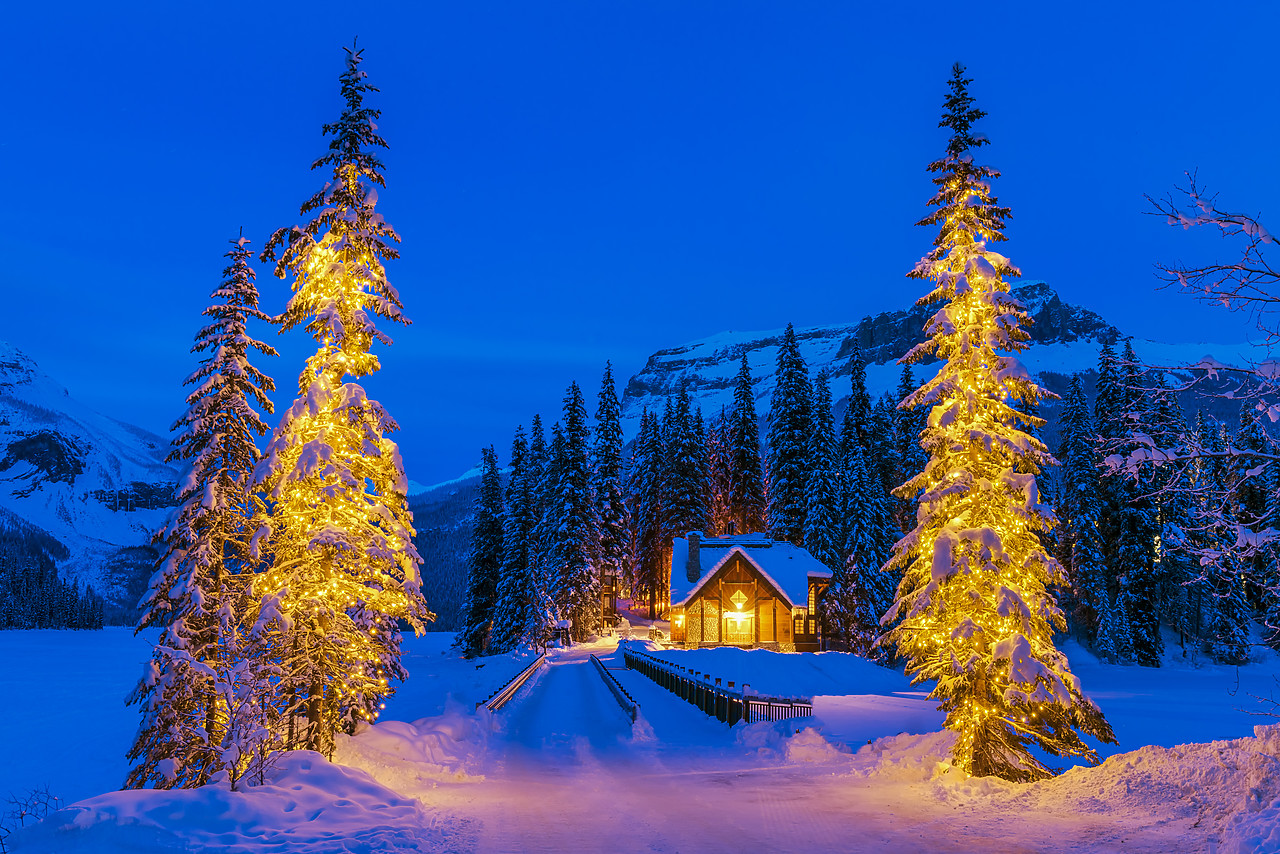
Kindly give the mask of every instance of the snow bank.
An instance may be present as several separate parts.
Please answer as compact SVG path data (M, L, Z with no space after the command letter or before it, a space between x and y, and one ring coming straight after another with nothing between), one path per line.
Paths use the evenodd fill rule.
M1216 844L1219 854L1258 854L1280 850L1280 724L1255 727L1255 737L1171 747L1149 746L1110 758L1097 768L1074 768L1060 776L1028 787L1021 796L1032 806L1053 803L1076 811L1122 816L1126 814L1159 813L1194 819L1194 826L1204 829L1208 840Z
M332 852L404 852L450 848L460 828L439 818L414 799L405 798L379 784L364 772L328 762L318 753L299 751L282 756L265 784L234 793L222 783L189 790L139 790L114 792L89 799L56 812L45 821L18 833L14 838L15 852L59 852L71 850L105 852L215 851L236 854L300 850L321 854Z
M1196 829L1206 848L1188 837L1185 850L1238 854L1280 853L1280 724L1255 727L1255 737L1171 747L1148 746L1109 758L1096 768L1074 767L1057 777L1026 786L992 778L971 778L952 766L949 756L955 735L947 732L889 737L872 742L851 758L850 776L868 779L876 785L917 784L927 798L955 809L981 814L1002 811L1048 815L1075 815L1083 821L1094 819L1132 828L1180 824Z
M393 721L361 726L354 736L337 735L334 761L363 771L382 785L404 794L415 794L434 788L441 781L481 781L484 777L470 773L479 768L487 746L490 727L487 712L476 715L457 702L449 702L443 714L409 723Z

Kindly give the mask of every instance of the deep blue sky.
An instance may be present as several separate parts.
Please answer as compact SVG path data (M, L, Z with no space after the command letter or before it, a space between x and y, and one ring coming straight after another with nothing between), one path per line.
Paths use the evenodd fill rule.
M23 4L7 9L3 151L6 202L0 215L6 302L0 333L104 413L162 432L183 409L180 382L195 362L186 352L222 266L226 242L242 225L258 247L273 228L298 221L297 207L325 178L307 167L325 149L319 126L338 117L342 46L358 33L390 146L380 209L404 237L403 258L388 268L414 326L387 330L396 340L368 387L400 420L409 476L426 483L455 476L491 441L504 457L513 427L538 410L553 421L565 385L577 378L593 397L606 358L624 383L651 352L720 331L844 322L909 303L921 287L903 276L934 236L914 226L932 189L924 167L946 144L936 125L951 63L966 62L991 144L984 159L1004 172L996 192L1014 210L1005 250L1021 268L1137 336L1173 341L1242 339L1244 321L1155 289L1152 264L1221 249L1144 217L1143 193L1164 194L1191 168L1230 205L1280 219L1280 101L1274 40L1280 21L1274 4L1240 3L1211 13L1203 3L1007 4L881 4L583 0L579 2L308 4ZM262 329L285 356L260 362L290 398L308 341ZM259 282L268 311L282 309L288 288L262 268Z

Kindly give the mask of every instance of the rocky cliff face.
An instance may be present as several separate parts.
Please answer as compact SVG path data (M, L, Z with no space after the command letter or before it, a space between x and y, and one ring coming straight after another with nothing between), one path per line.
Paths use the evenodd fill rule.
M10 345L0 342L0 508L14 523L42 531L68 550L59 568L67 576L92 585L108 599L108 616L127 621L149 576L154 554L147 545L151 534L162 523L173 504L178 472L164 461L168 442L152 433L94 412L73 399L64 388L39 370L34 361Z
M657 351L626 386L623 401L624 428L632 435L644 408L660 410L666 397L677 394L683 386L709 419L732 404L733 385L741 356L746 353L752 374L759 413L767 411L772 390L777 350L783 330L756 333L727 332L682 346ZM869 316L856 323L797 329L797 337L811 376L826 368L839 409L848 392L840 379L850 375L850 360L856 344L866 364L870 391L874 397L896 387L902 369L896 361L923 338L923 327L934 309L914 305L908 309ZM1093 311L1063 302L1057 293L1045 282L1032 282L1013 288L1013 295L1023 302L1034 322L1029 330L1033 342L1023 361L1056 365L1063 374L1088 369L1101 342L1118 338L1121 332ZM918 382L933 372L926 363L915 369ZM1054 351L1077 351L1064 359ZM1048 381L1051 388L1059 383Z

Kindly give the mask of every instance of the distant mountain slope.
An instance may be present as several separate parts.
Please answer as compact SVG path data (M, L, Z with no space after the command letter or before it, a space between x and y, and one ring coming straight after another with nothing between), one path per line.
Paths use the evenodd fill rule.
M422 568L424 598L438 617L427 628L433 631L458 631L461 627L461 614L466 592L466 561L469 550L474 506L479 484L479 471L477 467L452 480L429 487L409 498L416 531L415 544L424 561Z
M109 600L108 618L129 619L155 554L147 546L151 533L163 522L174 500L178 471L164 462L167 441L148 431L97 413L72 398L65 388L40 371L34 361L9 344L0 342L0 509L27 526L41 530L62 544L69 553L59 566L64 575L92 585Z

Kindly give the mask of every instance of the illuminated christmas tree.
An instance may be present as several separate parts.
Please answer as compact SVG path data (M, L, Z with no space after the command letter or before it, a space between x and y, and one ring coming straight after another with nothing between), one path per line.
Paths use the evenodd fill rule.
M257 703L256 670L243 658L241 618L246 607L246 519L255 512L249 477L260 457L255 439L267 430L254 406L273 411L266 393L274 390L274 382L247 361L251 350L274 356L277 351L247 334L248 319L268 320L258 306L259 297L245 237L232 240L223 281L211 296L216 301L202 313L211 321L197 333L192 352L208 353L184 384L195 388L186 399L188 411L177 421L169 459L189 464L174 514L154 538L163 553L144 600L138 629L161 628L152 658L128 702L141 705L143 720L127 758L134 762L125 786L166 788L203 786L215 772L228 769L233 783L256 748L247 742L264 739L245 735L249 728L260 734L249 706Z
M387 436L399 427L389 413L357 384L345 381L378 371L379 359L369 351L373 343L392 343L375 325L375 316L407 324L399 295L385 277L384 262L399 256L391 244L400 238L375 210L378 187L386 186L373 148L387 148L374 123L381 112L362 105L365 93L376 92L360 69L361 51L347 49L346 69L340 78L346 108L338 122L322 128L331 138L328 153L312 165L332 167L332 179L300 208L315 215L305 226L277 230L267 245L263 260L278 258L277 276L293 275L293 295L281 319L284 330L303 325L320 346L299 377L298 396L276 429L256 473L272 507L254 537L271 566L255 580L262 640L281 661L280 695L288 723L288 746L332 752L334 731L376 717L390 679L400 675L398 619L418 630L431 616L420 594L419 557L406 498L407 482L397 445Z
M958 734L952 753L957 766L975 776L998 776L1015 781L1040 779L1052 773L1031 751L1032 745L1054 755L1081 756L1096 764L1097 753L1083 742L1078 731L1114 743L1113 733L1097 707L1083 693L1064 656L1053 644L1052 633L1066 623L1048 587L1065 581L1060 565L1046 554L1038 535L1056 523L1052 510L1041 503L1035 474L1052 459L1044 445L1023 429L1042 422L1013 405L1037 402L1042 393L1017 360L1005 354L1026 348L1028 318L1022 305L1010 296L1004 276L1019 274L1006 258L986 248L1000 239L1008 209L999 207L989 184L999 173L974 163L971 151L987 141L971 134L971 125L985 114L972 106L962 65L955 65L941 125L953 131L945 157L929 165L938 189L930 204L938 209L920 223L942 226L933 248L909 275L932 280L934 288L919 304L939 307L926 326L927 339L904 357L912 362L931 356L943 360L938 375L906 398L902 405L928 407L928 420L920 441L929 458L925 470L898 489L900 498L919 496L918 524L898 544L888 566L905 570L896 601L884 620L902 619L883 639L896 646L915 682L936 680L932 695L946 714L945 725Z

